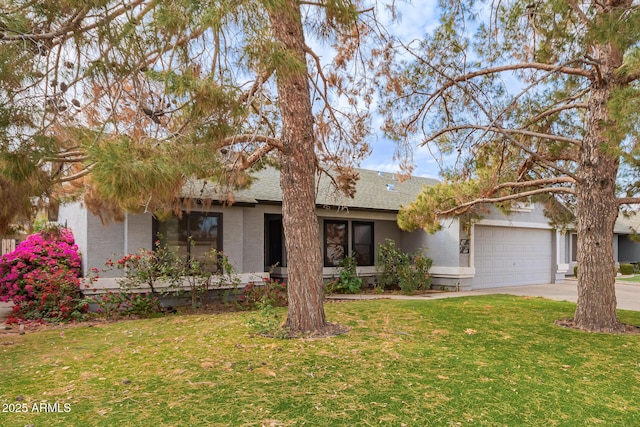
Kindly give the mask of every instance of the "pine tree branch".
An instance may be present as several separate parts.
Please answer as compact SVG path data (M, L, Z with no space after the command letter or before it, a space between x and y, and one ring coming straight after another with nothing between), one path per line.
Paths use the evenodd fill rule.
M621 205L640 204L640 197L625 197L623 198L619 198L618 200L618 204Z
M434 93L423 93L427 98L418 111L407 124L408 126L416 122L420 116L430 109L437 98L443 98L443 94L449 89L454 86L460 87L464 92L469 93L462 84L475 78L509 71L513 71L525 69L532 69L548 72L540 80L546 79L550 75L557 72L586 77L591 80L595 79L592 73L584 69L568 67L567 65L556 65L541 63L524 63L512 64L487 68L464 74L455 78L447 75L426 61L419 55L403 44L405 48L415 59L442 76L446 80ZM513 99L519 98L522 94L528 91L527 87ZM572 60L564 64L569 64L575 62L579 60ZM538 85L541 81L531 84L532 87ZM478 103L479 107L485 110L482 104Z
M431 135L418 145L423 146L436 139L444 134L466 129L471 129L480 130L508 135L519 135L556 141L561 142L566 142L579 147L583 144L580 140L544 133L530 131L523 129L508 129L495 126L486 126L480 125L467 124L463 125L458 125L445 128Z
M567 194L575 194L575 192L572 188L560 187L551 187L547 188L541 188L521 193L514 194L506 196L491 198L493 197L483 198L479 198L472 201L461 204L453 208L437 212L437 216L448 216L454 214L458 215L466 212L473 207L480 204L489 204L525 198L535 195L540 194L560 193Z
M281 148L282 146L277 147L271 144L265 144L260 147L256 150L244 160L243 165L243 170L251 167L259 161L267 154L276 148Z
M576 0L568 0L567 3L570 7L578 16L580 20L583 24L589 28L589 26L590 28L592 23L591 21L586 15L575 1Z
M576 184L576 180L570 177L553 177L551 178L543 178L535 180L525 181L511 182L507 182L500 184L493 188L494 192L495 191L505 188L517 188L536 187L542 185L550 185L564 183Z
M92 164L78 172L74 174L57 179L56 182L61 183L74 181L85 176L89 174L93 168L95 164Z
M299 2L302 6L303 5L315 6L321 8L326 8L327 6L325 3L306 0L302 0ZM375 7L371 7L364 9L360 10L356 10L356 14L360 14L373 11L375 10Z
M65 156L46 158L42 159L43 162L66 163L80 163L89 159L90 157L86 155L80 155L77 157Z
M564 111L575 109L585 109L588 107L588 103L577 103L573 104L567 104L546 110L541 113L527 122L530 125L536 123L545 118L557 113Z
M284 148L280 139L263 135L251 134L239 134L224 138L221 142L221 147L230 146L241 143L264 143L268 145L271 149L276 148L281 151Z
M628 73L624 75L623 83L628 84L632 83L640 79L640 70L634 72Z
M76 34L81 34L107 24L127 12L142 4L146 0L136 0L131 3L126 4L109 14L102 19L83 27L78 26L91 9L88 5L84 7L68 21L57 30L46 33L38 34L23 34L9 35L2 33L3 37L0 37L1 42L10 41L26 41L24 40L34 41L53 40L59 38L66 39L71 33ZM151 6L145 9L150 10Z
M339 93L344 94L346 93L337 82L331 83L330 79L323 73L322 68L321 59L310 47L305 45L304 49L306 54L307 54L312 58L316 65L317 73L318 78L314 79L309 75L309 80L313 86L317 94L321 99L324 105L322 109L322 113L326 112L335 126L333 130L336 130L340 136L340 139L344 141L349 140L353 141L353 135L346 131L341 124L338 114L344 114L338 109L332 107L329 98L329 87L334 86ZM317 80L321 80L322 86L321 88ZM325 143L322 137L320 143Z
M327 83L328 81L322 70L322 66L320 58L318 56L309 46L305 45L305 53L309 55L313 59L316 64L316 68L318 75L322 81L324 90L320 90L314 80L314 85L322 95L326 103L327 102L326 95L328 91Z
M512 64L487 68L464 74L455 78L452 78L441 87L438 91L438 93L442 93L447 89L459 83L465 82L475 78L489 75L502 73L508 71L512 71L528 69L543 71L554 73L558 72L565 74L585 77L591 80L594 78L593 73L590 72L581 68L576 68L560 65L530 62L531 63L524 63Z
M242 93L238 99L238 103L248 103L258 91L263 84L272 76L275 70L276 69L272 68L264 71L254 82L251 88Z
M65 23L58 29L54 31L39 34L33 33L27 33L12 35L7 35L6 33L2 33L0 40L9 42L18 41L30 41L34 42L38 41L51 40L65 36L66 36L71 32L77 29L78 25L86 16L91 8L86 6L76 12L66 23Z
M132 3L123 5L123 7L113 12L106 16L102 19L84 27L80 28L79 32L82 33L87 32L93 29L105 26L111 22L116 18L144 3L147 0L134 0ZM138 24L142 19L143 16L157 6L153 1L139 14L134 19L134 24Z

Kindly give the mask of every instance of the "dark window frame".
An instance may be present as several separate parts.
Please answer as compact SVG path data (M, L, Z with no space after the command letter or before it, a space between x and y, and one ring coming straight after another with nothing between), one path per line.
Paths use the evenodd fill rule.
M282 226L282 214L265 214L264 223L264 232L265 238L264 251L265 271L269 271L277 262L277 267L287 267L286 248L284 234Z
M187 241L182 243L181 236L179 236L179 241L181 245L184 244L187 254L187 263L191 258L191 246L188 241L189 236L191 236L193 232L191 226L192 217L197 215L204 215L208 217L217 217L217 228L216 249L219 253L223 251L223 214L219 212L193 211L190 212L182 211L182 217L187 219ZM152 247L156 250L158 246L160 225L162 221L154 216L152 224ZM174 219L177 215L173 214Z
M375 226L373 221L351 221L352 250L352 254L356 258L357 266L371 266L375 265ZM366 244L356 242L356 238L355 234L356 230L356 226L368 226L370 229L370 243ZM358 258L357 254L356 245L360 246L364 246L366 245L370 246L367 254L370 261L370 263L362 263Z
M322 244L323 248L324 267L336 267L343 258L348 255L349 245L348 238L349 240L349 222L345 220L333 220L325 219L323 223L323 240ZM340 236L339 226L344 226L344 232L343 236Z

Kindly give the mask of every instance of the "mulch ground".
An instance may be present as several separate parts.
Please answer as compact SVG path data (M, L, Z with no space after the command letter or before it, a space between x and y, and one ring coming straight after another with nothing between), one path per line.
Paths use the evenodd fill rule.
M640 327L638 326L622 323L620 330L610 330L598 331L598 332L614 334L640 334ZM584 330L578 327L573 319L560 319L556 321L555 320L555 324L561 327L578 330Z

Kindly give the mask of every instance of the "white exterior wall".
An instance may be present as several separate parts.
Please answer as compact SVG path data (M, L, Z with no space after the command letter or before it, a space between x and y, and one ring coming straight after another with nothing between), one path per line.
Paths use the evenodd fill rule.
M105 263L110 259L115 261L125 255L124 239L125 229L124 223L120 222L103 225L97 216L88 213L87 218L87 237L89 244L87 256L87 271L92 268L96 268L100 270L105 268ZM100 277L116 277L121 275L120 271L114 269L100 273Z
M261 272L264 268L264 243L265 235L264 228L266 210L257 207L255 208L244 208L243 223L243 229L241 233L243 244L243 272ZM225 221L223 216L223 223Z
M127 253L134 253L141 248L148 249L152 249L154 240L156 239L156 236L152 236L153 222L153 217L151 213L145 213L143 214L127 214L125 222L126 228L126 233L123 237L123 250Z
M222 212L222 229L223 237L222 250L238 273L245 271L243 263L244 247L243 227L244 225L244 209L237 207L219 208L211 209L212 212Z
M394 221L379 221L374 221L374 237L375 255L377 258L377 249L380 244L384 244L387 239L394 240L401 249L406 250L407 243L403 235L407 233L402 232Z
M491 205L484 205L483 208L488 209L488 213L483 213L482 221L499 220L510 222L514 224L522 223L533 224L531 223L543 224L547 227L544 228L552 228L548 225L550 220L544 216L544 211L543 206L539 203L533 203L530 209L513 210L507 217L495 207Z
M88 212L82 203L78 202L65 204L60 206L58 214L58 223L63 226L69 228L73 234L75 242L77 245L81 254L82 268L85 273L87 270L88 248L87 223L87 218Z
M410 233L398 229L395 213L357 210L338 210L334 208L320 208L316 211L319 217L320 235L323 240L323 220L328 219L355 221L369 221L374 223L374 248L388 239L394 240L403 251L410 252L421 250L435 262L431 270L434 285L445 285L463 289L470 284L475 272L473 257L473 236L466 233L457 219L445 221L441 230L431 236L421 229ZM102 268L107 259L116 259L127 253L133 253L141 248L150 249L153 243L151 214L128 214L124 223L113 223L103 227L98 217L89 214L80 202L61 207L60 217L73 231L83 256L84 271L92 267ZM209 211L222 213L222 249L238 273L262 273L264 269L265 214L281 214L280 206L264 204L255 206L213 206ZM529 212L516 212L508 218L494 209L478 224L504 227L520 227L551 230L539 205ZM558 271L564 263L564 245L562 236L558 235L549 249L550 257L555 257ZM460 254L461 239L471 239L469 254ZM375 274L375 266L360 268L363 274ZM104 272L101 277L118 276L121 271ZM324 275L330 277L336 270L332 268L324 268ZM283 267L279 273L287 273ZM349 232L349 242L352 237Z
M447 267L456 267L463 266L460 261L459 253L460 237L460 226L458 220L447 220L443 222L441 230L434 234L429 234L422 230L415 231L414 233L419 233L424 236L425 244L422 246L427 249L426 255L433 259L434 266Z

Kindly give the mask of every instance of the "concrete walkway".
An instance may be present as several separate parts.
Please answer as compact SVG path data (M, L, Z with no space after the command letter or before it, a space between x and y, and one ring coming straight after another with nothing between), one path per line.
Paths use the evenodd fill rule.
M573 279L567 279L563 284L555 284L529 285L474 290L470 291L429 293L429 294L411 296L403 295L365 295L361 294L355 295L332 295L327 297L331 299L373 299L380 298L403 299L434 299L496 294L505 294L519 296L524 296L541 297L553 300L577 302L577 280ZM640 311L640 283L624 282L616 281L616 296L618 309Z
M4 323L5 321L8 317L11 312L11 310L12 304L8 303L0 302L0 324Z

